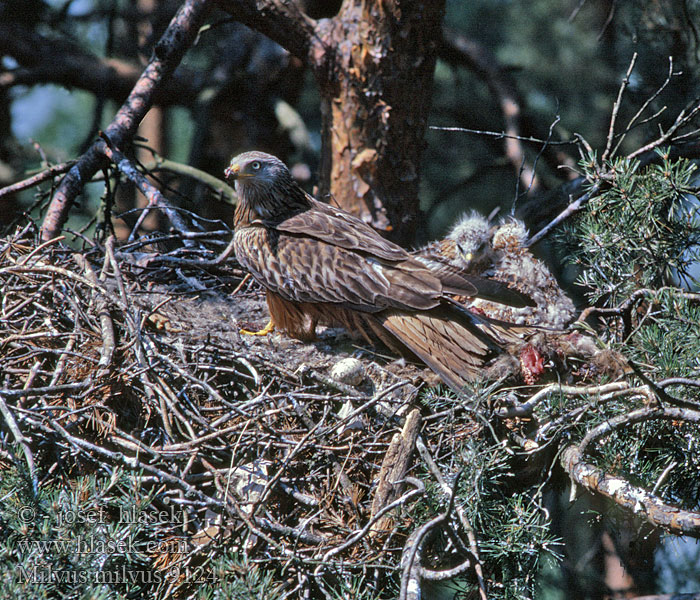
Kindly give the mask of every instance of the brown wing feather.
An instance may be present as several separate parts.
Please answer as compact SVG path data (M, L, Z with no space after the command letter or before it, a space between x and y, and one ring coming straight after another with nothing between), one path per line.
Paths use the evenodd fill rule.
M404 269L421 270L426 266L440 280L445 292L472 297L479 297L489 300L519 307L532 305L532 300L527 296L511 288L505 283L468 274L445 262L440 264L436 261L422 261L420 254L415 257L399 246L381 237L366 223L342 210L308 197L311 205L310 209L299 212L274 225L277 231L315 239L337 247L357 252L365 256L403 264Z
M500 351L500 347L493 341L489 342L485 336L459 322L447 319L434 310L420 313L389 312L385 314L382 322L383 326L442 378L444 382L456 390L460 390L470 381L474 380L487 363Z
M482 298L491 301L515 307L535 306L534 300L528 295L510 286L506 283L495 279L486 278L458 267L453 262L453 256L450 252L454 242L450 245L436 242L422 249L413 252L412 256L430 268L442 281L446 291L451 294ZM446 253L444 256L438 252L445 246ZM476 292L469 292L476 289ZM442 240L446 242L451 240Z
M274 225L278 231L310 237L344 249L356 251L379 258L392 261L406 260L410 258L409 253L399 246L381 237L377 232L364 222L350 214L309 197L310 209L299 212Z
M406 261L391 261L339 247L323 241L268 230L262 227L246 227L236 231L234 244L239 261L264 286L287 300L310 303L330 303L366 312L378 312L389 307L424 310L437 306L443 297L442 285L427 267L409 257Z
M445 292L450 294L481 298L487 300L515 307L535 306L535 304L531 297L509 286L504 282L469 274L449 264L430 263L428 268L441 280Z

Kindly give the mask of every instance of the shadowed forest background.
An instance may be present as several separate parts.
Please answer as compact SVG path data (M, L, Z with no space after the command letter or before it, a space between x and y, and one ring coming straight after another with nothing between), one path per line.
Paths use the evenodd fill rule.
M449 0L442 2L284 0L211 2L190 36L158 42L183 4L180 0L5 0L0 2L0 223L3 239L0 393L3 418L0 494L45 516L30 526L8 512L0 523L9 540L1 557L4 597L77 593L76 597L281 598L405 598L409 570L398 560L419 527L459 504L461 523L472 522L481 553L477 559L445 532L427 534L421 561L450 582L423 574L422 598L567 598L700 597L699 354L697 172L700 144L700 1L673 2ZM420 406L446 480L426 484L420 501L404 491L391 536L358 535L357 548L341 546L365 525L381 459L404 417L372 416L373 445L342 428L325 431L327 413L305 401L328 402L356 393L296 367L325 373L328 339L311 350L258 343L211 349L206 332L219 313L186 302L212 291L231 296L243 292L235 317L262 319L260 295L229 256L216 263L229 241L235 195L222 181L230 157L253 148L277 155L306 190L351 211L403 246L413 249L444 236L459 217L472 209L497 220L516 215L534 236L577 200L580 204L532 250L548 264L579 309L594 307L587 325L600 345L624 354L635 366L619 390L604 377L584 382L596 391L561 391L514 425L493 415L515 395L485 385L470 391L474 402L453 422L456 398L443 388L421 388L406 402ZM16 579L36 562L93 574L96 564L60 550L25 552L16 540L74 539L77 530L61 522L61 509L83 514L102 502L113 511L134 505L146 515L172 492L192 512L169 523L110 521L109 537L138 540L133 554L116 552L112 567L151 572L182 562L199 578L93 586ZM569 495L573 470L558 466L565 446L585 439L602 470L650 492L682 510L690 525L672 526L604 493ZM101 371L100 343L55 315L61 310L100 323L99 287L120 298L110 309L124 341L152 337L143 354L124 342L120 376ZM229 448L249 444L237 469L251 467L274 516L229 506L218 478L235 470ZM163 305L181 302L202 335L179 346L177 328L142 333ZM163 60L158 89L142 92L153 105L141 123L114 122L123 102L136 115L133 88L152 61ZM166 540L188 538L187 551L143 550L147 539ZM154 295L135 310L115 278ZM34 328L57 336L43 347L17 346ZM354 487L341 477L346 462L356 464L367 481ZM306 472L337 481L300 494ZM284 477L274 473L278 440L286 443ZM247 442L248 418L272 441ZM65 358L85 349L92 361L66 369ZM377 386L352 396L357 406L386 391ZM85 305L71 299L70 285L85 286ZM23 280L26 256L44 260L32 271ZM175 71L169 54L179 43L184 54ZM426 465L413 467L406 479L432 473ZM214 531L215 545L201 542L201 533ZM537 392L523 385L519 401ZM149 179L129 176L125 163ZM328 457L328 473L313 460ZM97 521L89 535L105 537ZM538 439L541 452L521 440Z
M626 135L618 155L637 149L665 118L671 123L696 92L698 41L692 1L662 6L656 3L582 2L561 3L457 2L445 3L444 41L436 41L437 61L428 122L431 127L458 127L493 133L505 132L552 142L570 141L581 135L595 150L605 145L613 102L635 51L639 54L619 113L622 124L665 82L671 56L677 76L653 108L665 107L660 119L638 125ZM32 2L2 2L2 44L5 72L3 76L3 182L42 164L39 146L54 163L74 158L109 122L179 2ZM322 119L318 86L301 61L267 38L235 22L235 16L221 13L190 52L140 131L148 146L169 159L190 164L220 178L230 157L251 147L272 153L287 161L309 190L318 185ZM579 153L576 145L530 144L500 137L429 129L421 145L420 218L412 216L415 235L404 243L412 246L442 236L460 213L474 207L486 214L498 206L501 215L523 211L529 197L556 189L575 176ZM340 2L306 2L305 11L316 19L335 15ZM93 191L83 203L81 213L90 219L96 212L100 194ZM199 208L205 199L187 189L181 200ZM9 219L14 207L4 198L3 218ZM407 82L406 97L418 92ZM144 150L143 161L152 159Z

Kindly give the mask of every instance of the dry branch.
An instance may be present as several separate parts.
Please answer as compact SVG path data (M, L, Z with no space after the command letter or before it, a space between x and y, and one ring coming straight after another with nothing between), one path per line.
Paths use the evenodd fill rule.
M684 422L690 422L700 426L700 412L686 409L667 407L665 408L644 408L609 420L592 429L577 446L568 446L561 454L561 463L573 481L595 493L601 494L611 499L619 505L641 516L654 525L665 529L678 535L687 535L700 538L700 513L688 511L667 504L653 494L633 485L625 479L605 472L584 461L584 452L589 444L608 435L613 431L633 424L656 419Z
M211 0L186 0L155 47L153 57L110 125L106 128L105 133L116 147L123 147L132 140L140 123L154 102L155 96L164 86L187 50L195 40L207 10L211 5ZM42 228L42 239L46 240L58 236L68 216L68 212L85 185L99 169L105 165L106 159L104 154L105 142L99 139L81 156L60 183L49 206Z
M116 59L106 59L92 54L70 41L45 37L26 25L16 22L0 23L0 53L14 58L21 65L16 69L4 71L0 75L0 89L20 85L33 85L49 83L85 90L100 97L122 102L134 86L142 70L140 66ZM175 104L190 105L195 101L201 85L194 73L177 73L154 98L154 103L169 105Z
M289 362L295 351L299 362L309 355L305 345L272 353L269 342L242 339L235 319L222 316L222 310L250 311L239 269L216 256L220 240L200 239L205 251L200 265L161 262L143 267L127 258L124 247L117 253L113 236L80 252L65 246L61 237L39 244L32 227L0 242L0 279L5 294L0 309L0 365L4 374L0 414L22 449L22 460L33 474L55 469L54 477L75 476L76 464L130 471L145 491L157 485L169 497L183 496L191 524L203 520L206 511L213 511L233 525L218 528L220 534L237 538L254 537L265 545L258 549L266 559L305 565L309 576L321 563L332 572L352 557L382 572L393 563L398 568L398 548L386 538L403 539L408 521L393 509L411 504L423 494L422 482L411 479L412 462L403 462L402 477L411 489L372 512L375 483L391 439L403 422L395 415L404 402L399 393L408 384L376 366L382 382L373 390L355 389L350 397L329 384L326 376L311 378L308 373L326 371L327 363L307 364L295 374ZM222 297L210 317L205 298L193 310L191 296L201 288L214 289L214 281L236 297ZM370 536L377 523L393 511L395 528ZM169 295L182 284L181 270L188 269L186 295ZM211 544L185 558L187 564L220 546ZM348 416L338 410L349 398L361 404ZM240 482L246 478L259 492L253 497ZM362 413L363 429L346 427ZM187 529L179 534L191 537L199 532Z

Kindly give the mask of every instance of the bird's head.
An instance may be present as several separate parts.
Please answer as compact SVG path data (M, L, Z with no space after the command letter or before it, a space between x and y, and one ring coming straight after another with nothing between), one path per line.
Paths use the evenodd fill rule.
M491 238L493 234L493 229L488 220L475 210L463 215L453 227L447 237L456 243L459 259L463 264L459 266L473 273L479 273L490 266L493 260L491 242Z
M256 212L260 217L267 218L275 216L281 212L297 206L306 196L293 178L285 164L275 156L260 151L252 151L240 154L234 157L225 171L226 182L234 183L240 201Z
M262 152L252 151L240 154L233 158L225 171L227 181L235 183L236 189L240 192L241 188L253 187L262 191L268 190L280 182L292 178L285 164L275 156Z

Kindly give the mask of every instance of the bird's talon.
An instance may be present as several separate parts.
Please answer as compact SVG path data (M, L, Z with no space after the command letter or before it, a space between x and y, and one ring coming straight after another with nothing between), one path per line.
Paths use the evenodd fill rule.
M262 329L257 331L251 331L247 329L243 328L238 331L242 335L265 336L274 331L275 327L271 319L266 326Z

